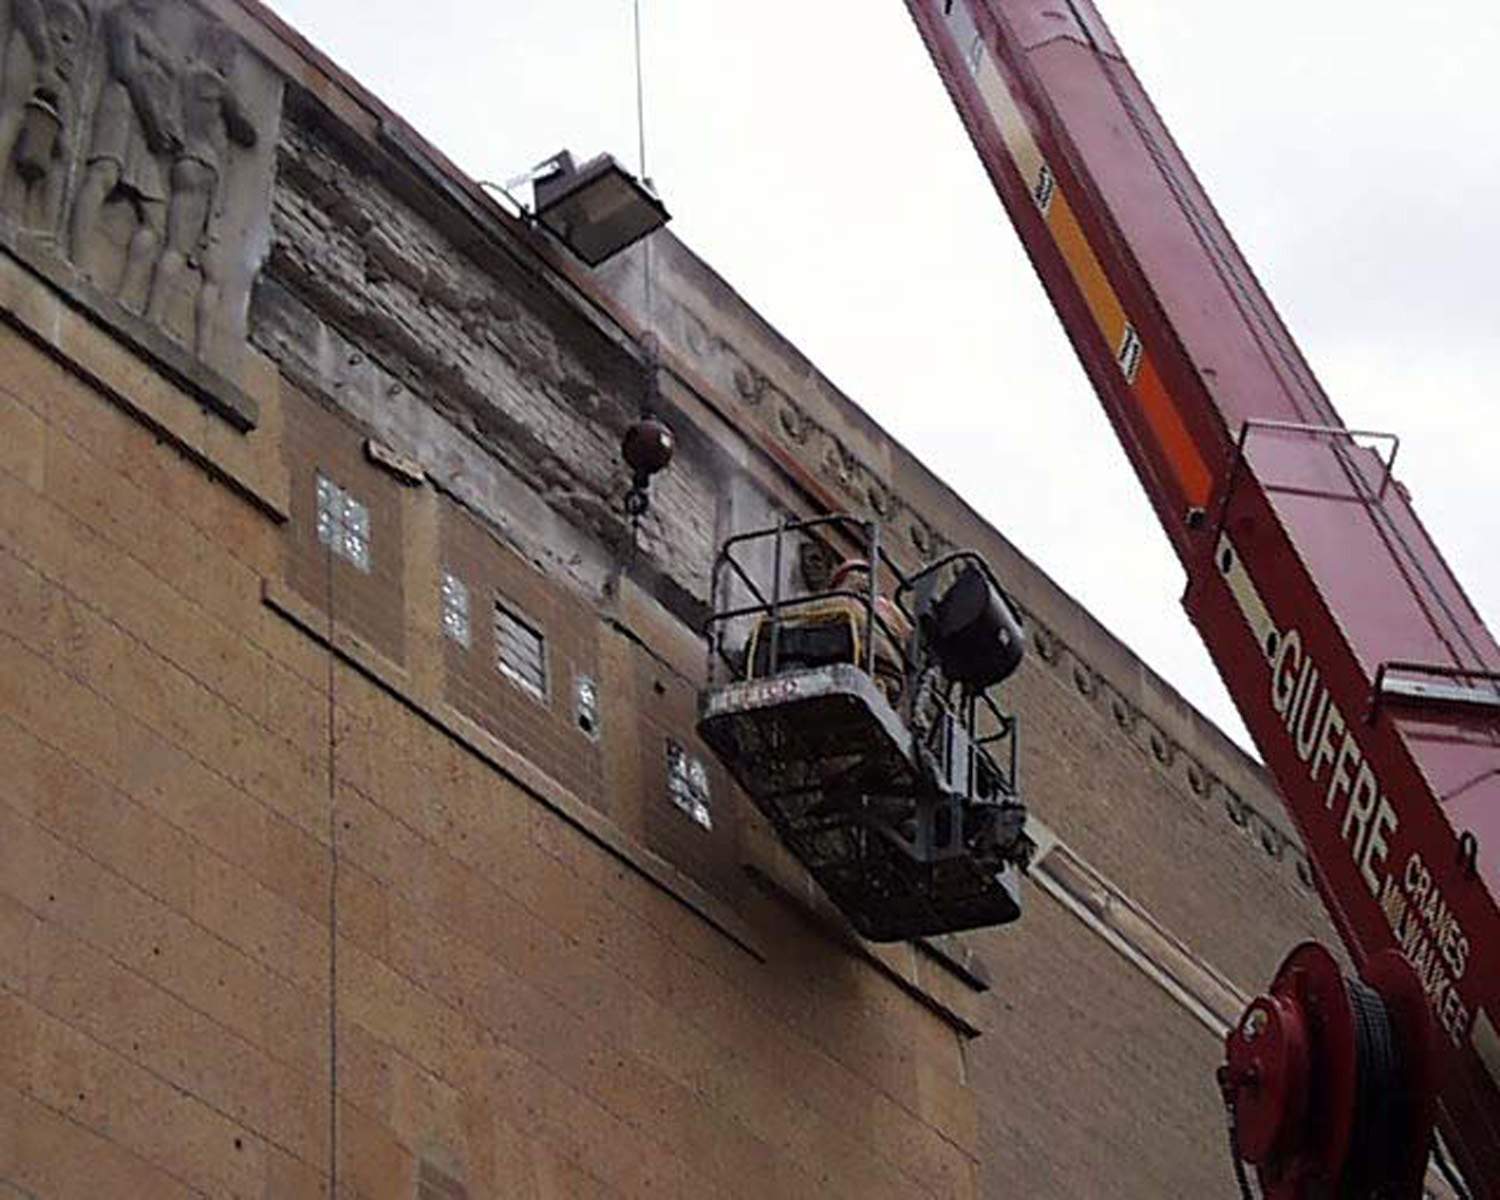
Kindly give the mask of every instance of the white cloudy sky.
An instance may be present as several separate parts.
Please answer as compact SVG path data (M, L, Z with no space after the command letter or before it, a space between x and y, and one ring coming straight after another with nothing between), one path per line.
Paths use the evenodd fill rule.
M1201 709L1245 740L1232 706L1178 604L1183 577L999 207L899 0L644 0L648 168L675 215L674 228L783 333ZM1415 4L1390 0L1101 0L1107 19L1349 424L1403 434L1401 476L1492 629L1500 618L1500 420L1500 287L1500 6L1489 0ZM507 178L567 145L584 156L606 149L633 163L636 139L631 0L424 0L271 0L271 6L477 177Z

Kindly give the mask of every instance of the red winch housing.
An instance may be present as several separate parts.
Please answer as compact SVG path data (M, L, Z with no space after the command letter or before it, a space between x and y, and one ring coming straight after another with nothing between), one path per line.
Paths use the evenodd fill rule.
M1227 1038L1227 1065L1219 1071L1238 1156L1256 1167L1266 1200L1301 1200L1314 1195L1380 1195L1395 1200L1420 1200L1435 1099L1433 1031L1419 979L1405 959L1393 950L1372 957L1361 979L1346 978L1332 953L1316 943L1303 943L1283 962L1267 995L1256 997Z

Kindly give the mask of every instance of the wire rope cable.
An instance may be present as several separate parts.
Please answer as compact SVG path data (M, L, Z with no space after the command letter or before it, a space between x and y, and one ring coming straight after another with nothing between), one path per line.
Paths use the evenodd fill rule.
M1434 1136L1431 1149L1431 1157L1443 1177L1460 1200L1472 1200L1472 1194L1448 1158L1440 1138Z
M645 110L641 0L633 0L634 38L638 157L639 172L643 181L647 178L646 135L645 128Z
M1227 1137L1230 1151L1231 1163L1242 1200L1256 1200L1240 1150L1235 1092L1228 1082L1227 1068L1220 1068L1219 1079L1225 1109Z
M645 79L642 22L642 0L633 0L633 17L637 131L638 169L642 185L651 188L648 172L645 91ZM644 323L647 331L645 348L648 358L648 369L655 378L655 326L654 315L652 238L648 236L643 243L643 279Z
M1378 992L1360 979L1346 979L1355 1026L1357 1077L1355 1116L1348 1158L1349 1167L1344 1194L1351 1197L1364 1196L1374 1187L1382 1186L1397 1173L1406 1126L1407 1089L1402 1085L1403 1067L1395 1033L1386 1004Z

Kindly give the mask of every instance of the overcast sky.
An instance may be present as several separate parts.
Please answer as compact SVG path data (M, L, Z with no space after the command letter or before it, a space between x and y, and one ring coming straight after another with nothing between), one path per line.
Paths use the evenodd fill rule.
M1205 713L1247 742L1222 685L1178 603L1184 579L978 163L900 0L644 0L648 170L676 217L672 228L821 368ZM1348 424L1402 434L1399 474L1492 630L1500 618L1500 421L1500 286L1500 6L1489 0L1412 4L1386 0L1100 0L1105 16ZM584 157L604 149L635 165L636 132L631 0L424 0L271 0L271 6L475 176L506 179L566 146Z

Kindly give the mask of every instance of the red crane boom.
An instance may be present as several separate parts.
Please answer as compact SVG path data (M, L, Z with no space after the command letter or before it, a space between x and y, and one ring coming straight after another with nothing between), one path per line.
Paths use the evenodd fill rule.
M1342 423L1090 0L906 0L961 117L1189 577L1184 602L1282 793L1315 864L1320 892L1357 967L1374 981L1381 952L1399 951L1412 968L1431 1013L1431 1066L1444 1136L1480 1198L1500 1200L1500 652L1391 472L1391 459ZM1302 1195L1272 1161L1261 1181L1281 1195ZM1405 1046L1407 1078L1427 1056ZM1355 1158L1359 1138L1345 1129L1343 1153Z

